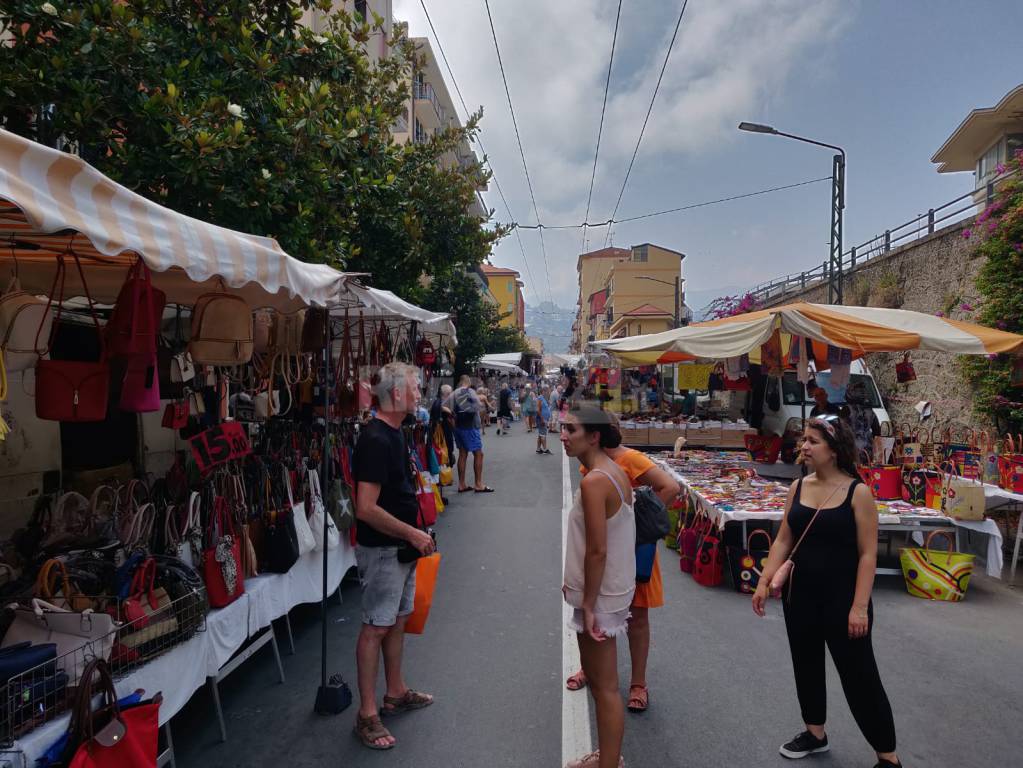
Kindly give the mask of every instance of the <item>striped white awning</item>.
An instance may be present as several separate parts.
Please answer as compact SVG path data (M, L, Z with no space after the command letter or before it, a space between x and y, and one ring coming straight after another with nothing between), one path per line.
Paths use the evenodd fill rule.
M227 288L246 299L252 307L269 306L287 312L308 304L326 305L342 293L343 274L329 266L303 263L286 254L274 239L233 231L180 214L147 199L114 182L76 156L54 150L0 129L0 259L19 275L23 288L45 294L51 288L57 255L73 251L83 261L92 298L102 303L114 302L128 268L138 255L154 272L154 282L173 303L192 304L198 296L211 290ZM66 294L79 296L81 288L76 269L69 265Z

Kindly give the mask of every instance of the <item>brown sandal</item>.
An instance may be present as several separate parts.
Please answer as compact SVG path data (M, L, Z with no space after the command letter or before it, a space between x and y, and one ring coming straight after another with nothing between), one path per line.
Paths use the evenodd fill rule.
M424 708L432 704L434 700L431 695L408 689L402 697L396 697L384 696L381 710L381 714L387 716L399 714L404 712L416 710Z
M588 682L584 672L581 670L570 676L566 681L566 688L571 691L576 691L581 690L587 686Z
M646 685L630 685L628 702L627 703L627 708L630 712L637 713L642 713L648 710L649 702L649 693ZM633 690L638 690L639 694L633 694Z
M365 747L375 750L389 750L395 746L394 742L384 745L376 744L379 739L386 738L393 738L391 733L383 725L379 714L364 718L358 715L353 731L362 742Z

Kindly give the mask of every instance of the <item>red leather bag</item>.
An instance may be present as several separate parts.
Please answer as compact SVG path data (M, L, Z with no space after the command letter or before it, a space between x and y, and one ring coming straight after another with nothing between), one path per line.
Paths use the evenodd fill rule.
M421 526L433 526L436 522L438 513L436 503L436 498L432 486L427 486L415 461L410 454L410 470L414 477L419 514L419 521Z
M210 606L214 608L223 607L233 602L244 593L244 572L242 566L240 540L235 530L232 517L228 512L225 498L217 496L205 537L203 555L203 576L207 591ZM231 540L230 546L226 541L229 536Z
M680 572L693 574L698 553L701 538L707 530L711 528L714 523L700 511L694 518L691 524L681 530L678 538L680 557Z
M722 543L717 529L713 525L704 534L700 540L698 546L692 574L695 581L703 586L712 587L722 585L724 578L724 555Z
M110 373L103 336L77 255L73 254L92 319L99 337L100 359L96 361L39 360L36 365L36 391L35 406L38 419L73 422L88 422L101 421L106 418L109 395L109 379ZM44 316L48 318L49 308L57 295L57 309L52 327L56 329L59 325L63 302L66 267L63 257L58 257L57 269ZM37 330L36 345L38 350L38 337L43 325Z
M173 429L181 429L187 426L190 412L188 399L183 400L170 403L165 407L162 422L162 427Z
M109 321L105 327L108 357L114 358L155 353L157 339L167 296L161 291L152 287L151 272L140 257L131 268L120 290Z

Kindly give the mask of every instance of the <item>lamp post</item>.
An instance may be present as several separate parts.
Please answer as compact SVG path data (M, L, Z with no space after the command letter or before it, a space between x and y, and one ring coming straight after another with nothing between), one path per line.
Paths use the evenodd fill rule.
M677 275L672 282L649 276L638 275L635 279L647 280L657 282L666 285L672 286L674 290L674 301L673 324L673 328L680 328L680 288L681 278Z
M779 131L772 126L742 121L738 126L739 130L756 133L771 134L834 150L838 153L833 156L832 186L831 200L832 204L830 248L828 276L828 304L843 304L843 269L842 260L843 214L845 203L845 181L846 153L841 147L800 136Z

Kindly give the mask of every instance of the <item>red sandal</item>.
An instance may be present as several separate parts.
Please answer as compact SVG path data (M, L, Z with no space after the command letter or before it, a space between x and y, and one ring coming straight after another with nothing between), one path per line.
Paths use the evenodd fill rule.
M630 712L637 713L643 713L648 710L649 702L649 693L646 685L630 685L628 702L627 703L627 708ZM633 694L633 690L638 690L640 694Z

